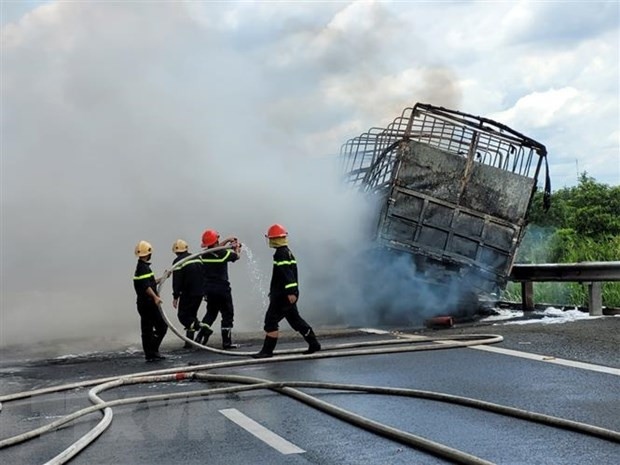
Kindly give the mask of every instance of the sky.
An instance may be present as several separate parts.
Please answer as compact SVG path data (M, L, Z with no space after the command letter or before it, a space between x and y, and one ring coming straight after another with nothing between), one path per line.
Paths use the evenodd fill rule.
M196 251L201 231L209 226L241 239L254 257L230 266L239 328L261 328L271 257L262 235L271 223L280 222L289 228L292 247L299 259L301 276L306 276L307 308L328 306L312 298L327 286L331 260L364 239L358 225L368 212L357 197L339 186L335 156L344 142L374 126L386 126L407 107L423 101L499 121L547 146L553 189L574 185L582 171L609 185L620 185L620 2L474 2L325 2L1 1L1 207L2 323L0 344L19 342L24 331L36 338L117 333L136 336L132 282L134 244L144 238L154 244L153 268L159 273L172 261L171 242L182 236ZM338 286L323 295L339 300Z

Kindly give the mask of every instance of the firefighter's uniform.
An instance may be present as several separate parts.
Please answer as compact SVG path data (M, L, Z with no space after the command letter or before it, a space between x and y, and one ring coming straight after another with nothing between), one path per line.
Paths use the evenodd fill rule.
M152 361L165 358L159 354L159 348L168 328L159 311L158 306L153 299L146 291L150 288L157 296L157 289L155 276L151 269L148 260L150 253L146 255L142 255L138 261L133 279L134 286L137 296L137 309L140 316L141 335L142 345L145 357L147 361ZM145 241L142 241L136 249L136 255L138 255L138 247ZM150 244L146 243L150 249Z
M236 347L232 343L232 338L231 334L234 321L234 309L231 290L228 273L228 264L239 259L239 255L235 252L229 249L203 253L201 257L202 264L204 272L204 294L207 301L207 310L202 322L211 326L220 312L221 314L221 323L222 345L224 349L228 349Z
M203 299L204 275L201 258L197 257L183 263L179 268L173 269L173 276L172 283L174 300L178 302L178 318L180 322L184 327L186 331L186 337L193 340L194 332L198 330L201 325L197 318L197 314ZM191 255L187 248L187 243L181 240L177 240L173 246L173 250L177 255L173 262L173 265ZM189 342L185 344L189 347Z
M261 358L271 357L277 343L279 324L282 319L286 319L292 329L299 332L304 338L308 344L308 349L305 353L313 353L322 349L311 327L299 314L297 306L297 301L299 297L299 288L297 262L294 256L288 247L286 239L287 233L282 226L277 224L270 227L267 236L271 247L275 248L273 259L272 277L270 285L269 304L265 317L264 329L267 334L261 351L252 357ZM295 302L290 302L293 295Z
M294 295L299 297L299 290L297 264L295 257L287 246L283 246L276 248L273 258L273 263L272 276L270 286L269 306L265 318L264 330L267 332L277 331L279 328L279 323L282 319L286 319L292 329L305 335L311 328L307 323L299 314L296 303L291 304L288 299L288 295Z

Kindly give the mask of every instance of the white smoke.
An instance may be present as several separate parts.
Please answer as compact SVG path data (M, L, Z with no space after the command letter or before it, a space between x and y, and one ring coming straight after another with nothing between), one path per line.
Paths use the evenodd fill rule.
M359 226L366 213L365 203L339 185L336 158L340 143L374 123L391 119L394 100L401 100L403 106L414 102L409 88L391 89L388 103L367 123L368 97L359 108L353 100L338 101L321 94L337 73L345 77L347 72L321 64L322 56L337 61L337 44L317 38L327 52L311 55L318 67L314 84L305 79L307 69L292 60L285 65L268 62L259 44L241 40L243 31L221 25L232 18L224 8L169 2L146 3L50 2L2 28L2 239L1 344L68 337L137 335L138 321L131 278L135 264L132 247L141 239L154 245L153 268L159 276L174 258L170 248L176 238L185 238L196 252L202 230L215 227L223 237L233 234L250 247L268 283L271 259L263 235L270 223L283 223L290 231L290 244L300 263L304 315L319 319L328 301L311 297L323 293L324 274L343 251L354 249L363 239ZM264 310L262 293L252 285L252 270L244 260L230 266L237 329L261 329ZM373 12L383 12L378 5L368 5L371 30ZM172 316L169 287L162 294ZM283 30L283 45L296 34Z

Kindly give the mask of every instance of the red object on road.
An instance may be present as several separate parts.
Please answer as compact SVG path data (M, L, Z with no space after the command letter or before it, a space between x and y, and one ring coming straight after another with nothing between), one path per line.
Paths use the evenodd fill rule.
M449 328L453 326L454 322L453 317L449 316L439 316L426 320L426 326L430 328Z

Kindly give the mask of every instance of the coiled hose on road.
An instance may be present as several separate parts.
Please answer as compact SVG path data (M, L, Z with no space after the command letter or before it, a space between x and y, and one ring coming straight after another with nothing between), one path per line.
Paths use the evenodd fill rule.
M277 382L253 377L204 373L208 370L293 361L419 351L424 350L439 350L476 345L496 343L504 340L500 335L455 335L448 338L430 338L419 336L407 336L403 339L376 341L325 346L323 351L307 355L297 354L304 349L277 352L275 358L214 362L191 367L191 371L187 371L187 367L178 367L96 379L0 396L0 411L3 403L36 396L90 386L94 386L89 392L89 398L94 405L77 411L41 427L0 441L0 449L21 443L55 430L86 415L103 410L103 416L97 425L72 445L50 460L45 465L60 465L66 463L94 441L110 426L113 416L112 407L146 401L157 401L196 398L260 389L267 389L288 396L340 419L408 446L422 450L456 463L476 465L492 463L475 456L377 422L328 403L297 389L304 388L338 390L396 396L415 397L458 404L575 431L620 443L620 433L591 425L469 398L434 392L409 389L330 383L290 381L286 382ZM98 396L101 392L125 385L176 381L193 380L242 384L235 386L177 393L134 397L106 402ZM161 315L173 332L181 339L207 351L228 355L247 356L253 352L225 351L202 345L190 340L174 327L160 305ZM171 274L172 270L165 272L159 282L158 291ZM184 262L203 254L204 250L178 262L175 267L181 266ZM220 247L208 250L219 250L227 247Z

